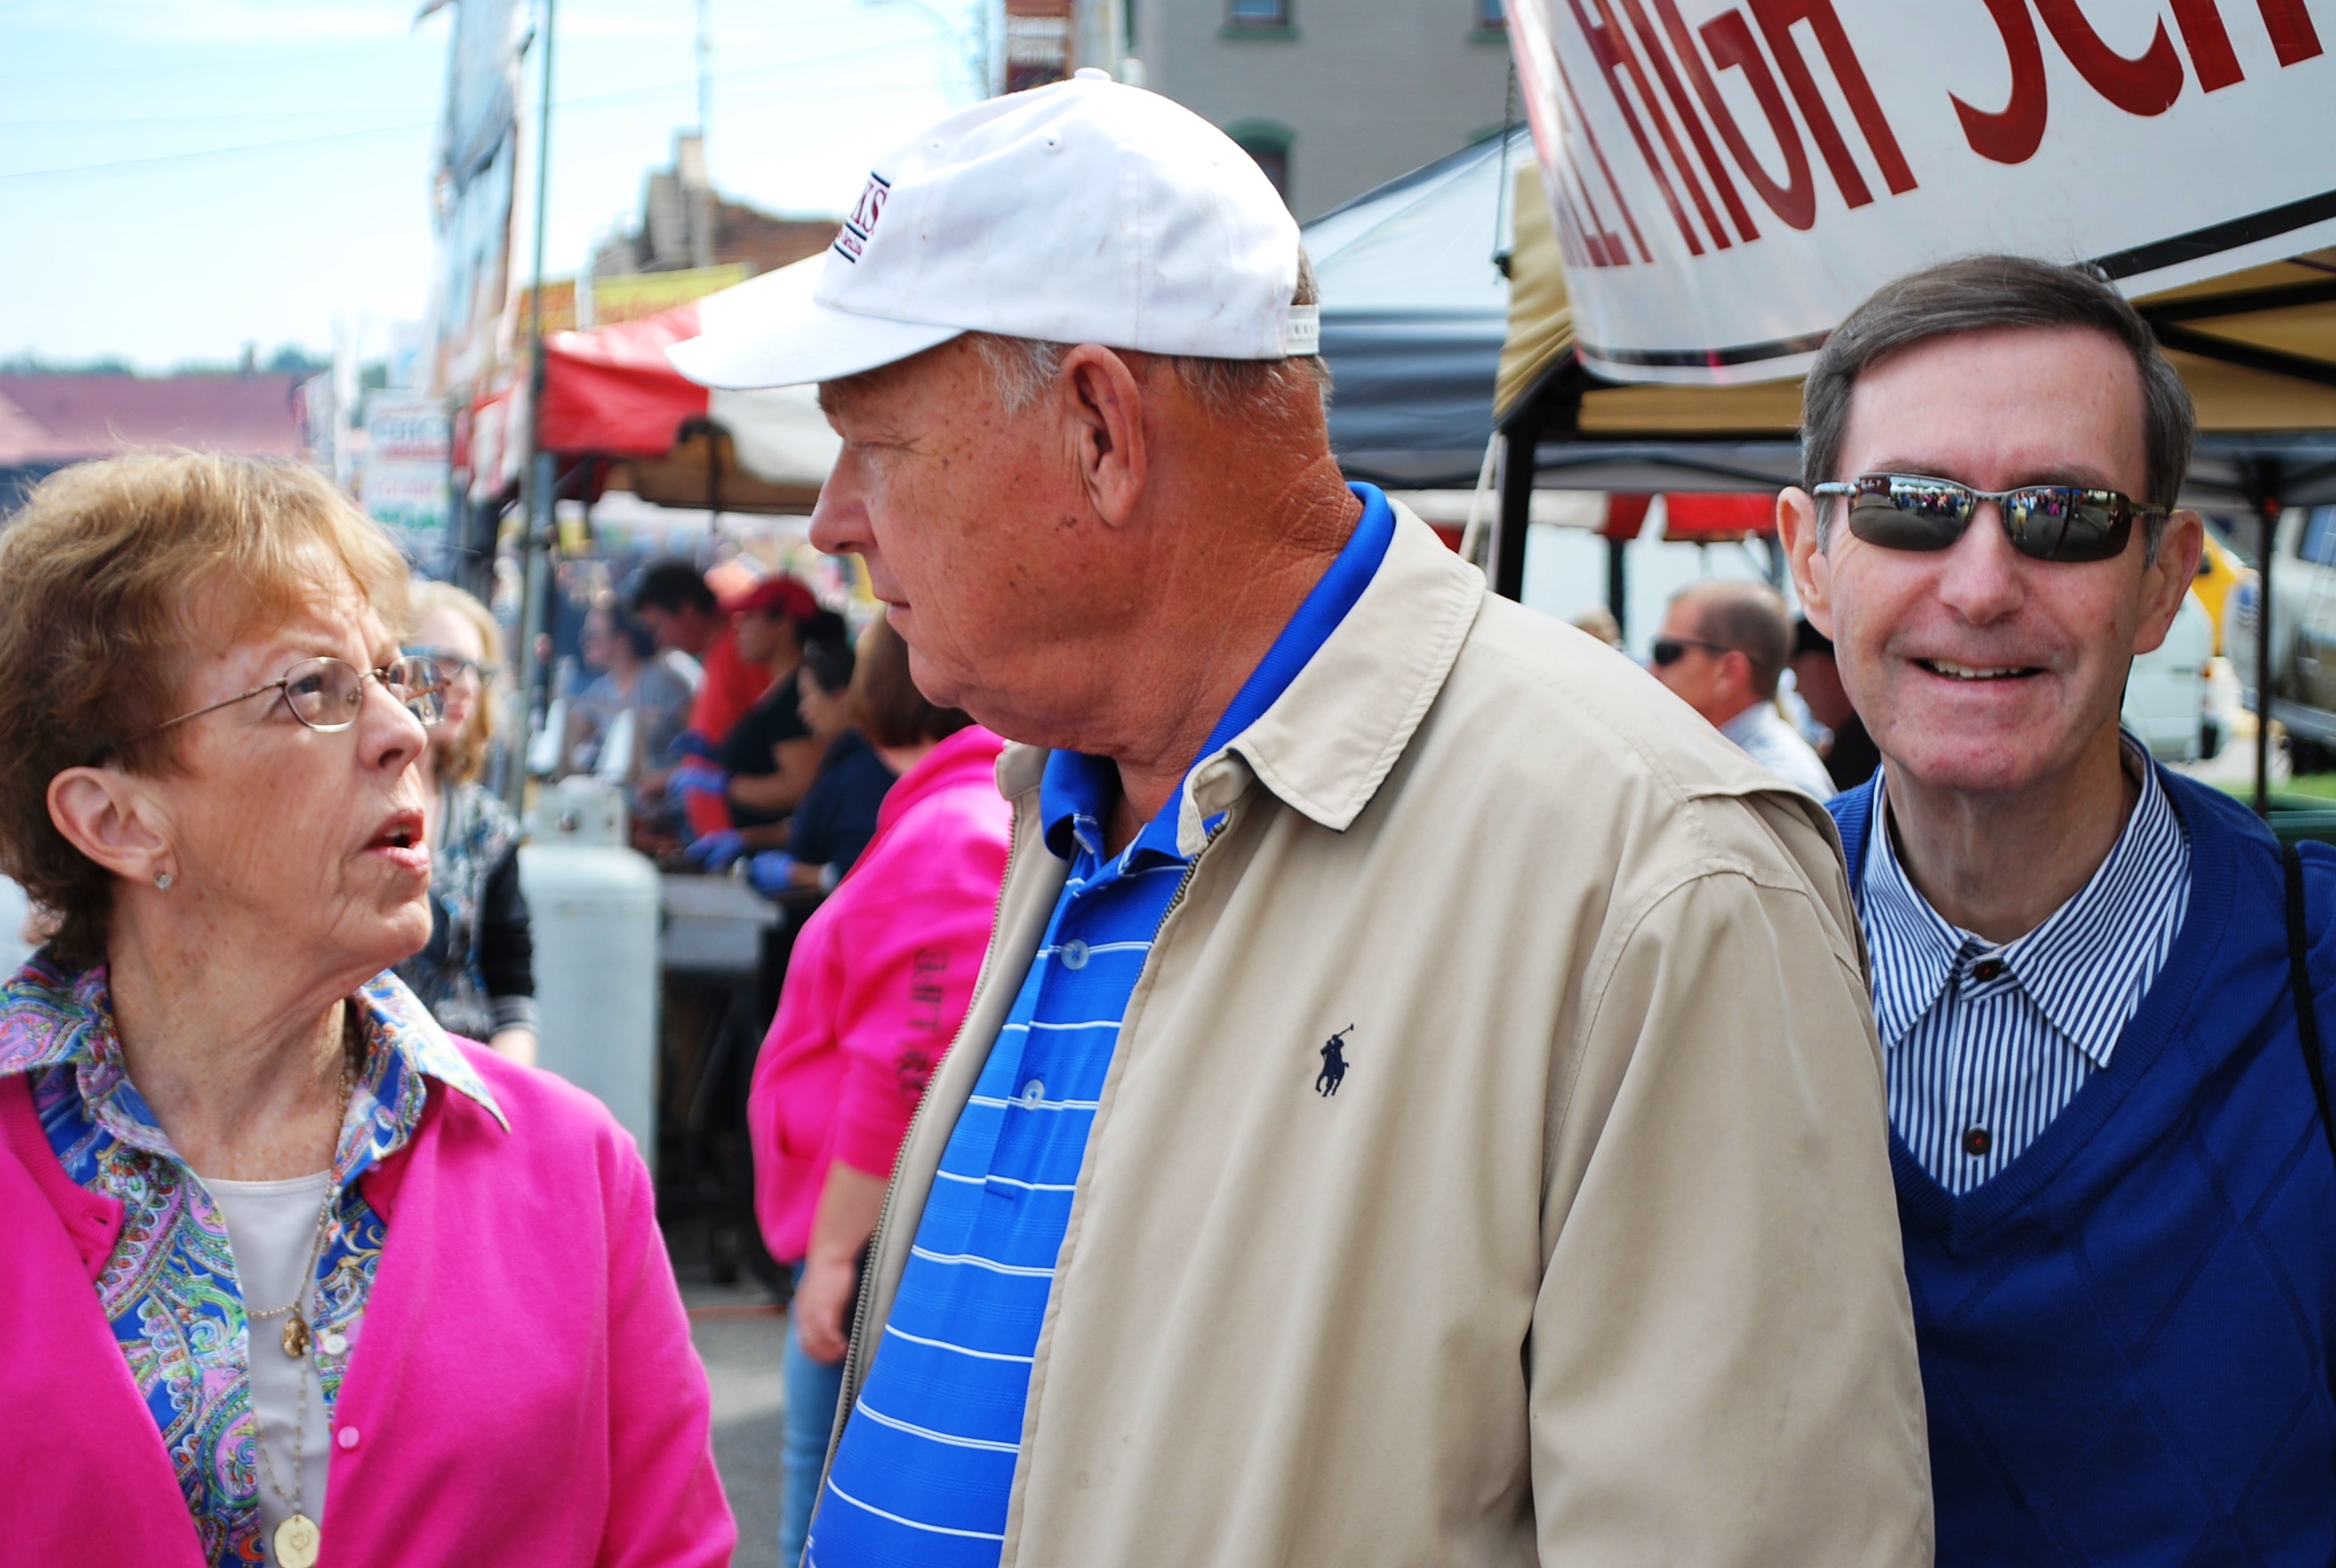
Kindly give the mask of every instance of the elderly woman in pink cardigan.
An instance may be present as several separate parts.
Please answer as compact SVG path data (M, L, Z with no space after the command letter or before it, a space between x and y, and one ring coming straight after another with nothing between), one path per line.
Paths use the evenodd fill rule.
M0 1554L15 1563L131 1563L147 1568L501 1563L550 1565L726 1563L735 1534L710 1458L707 1392L657 1229L650 1182L632 1144L595 1101L443 1032L388 969L427 938L429 864L416 765L441 706L439 672L398 652L407 574L394 547L325 482L292 467L182 453L121 458L68 470L43 484L0 544L0 861L47 919L49 943L0 990Z

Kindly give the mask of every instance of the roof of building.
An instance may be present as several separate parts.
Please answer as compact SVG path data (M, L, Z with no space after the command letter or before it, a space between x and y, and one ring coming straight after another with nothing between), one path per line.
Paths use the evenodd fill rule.
M297 454L303 448L296 393L303 377L288 374L186 374L156 379L114 375L0 375L0 467L70 462L134 447L179 445L246 454Z

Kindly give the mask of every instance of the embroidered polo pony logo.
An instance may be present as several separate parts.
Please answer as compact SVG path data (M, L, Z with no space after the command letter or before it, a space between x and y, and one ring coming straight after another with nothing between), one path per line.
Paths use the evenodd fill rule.
M1356 1026L1350 1025L1336 1033L1320 1047L1319 1051L1324 1065L1315 1082L1316 1092L1323 1097L1329 1097L1336 1095L1348 1071L1348 1064L1343 1054L1343 1047L1347 1037L1352 1033Z

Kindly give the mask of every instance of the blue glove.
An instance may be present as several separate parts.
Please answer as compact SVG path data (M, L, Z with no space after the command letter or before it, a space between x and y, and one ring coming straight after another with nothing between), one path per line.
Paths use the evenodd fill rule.
M725 798L731 776L726 771L697 758L687 758L677 765L668 782L668 789L676 793L697 793Z
M689 844L684 852L686 858L702 864L710 872L718 873L726 870L746 852L742 833L734 829L724 829L704 835Z
M696 757L710 761L718 761L719 747L694 729L685 729L670 744L667 754L677 761L682 758Z
M797 891L792 872L796 863L794 857L784 852L769 851L755 854L747 864L747 879L756 891L774 900L783 892Z

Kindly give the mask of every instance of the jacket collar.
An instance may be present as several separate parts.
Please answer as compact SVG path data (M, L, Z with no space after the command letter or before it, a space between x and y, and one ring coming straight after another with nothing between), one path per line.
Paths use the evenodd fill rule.
M1394 502L1396 531L1376 574L1353 607L1280 696L1257 721L1200 760L1185 777L1179 818L1178 852L1189 858L1206 842L1205 823L1230 808L1254 778L1292 809L1325 827L1343 833L1369 803L1439 694L1484 602L1484 580L1406 507ZM1042 748L1009 743L996 767L999 792L1011 801L1033 795L1039 789L1049 753Z

